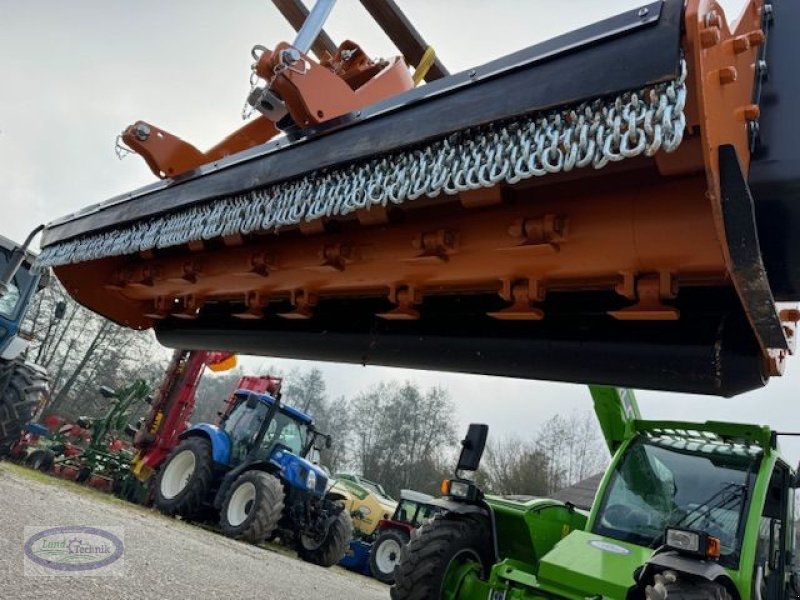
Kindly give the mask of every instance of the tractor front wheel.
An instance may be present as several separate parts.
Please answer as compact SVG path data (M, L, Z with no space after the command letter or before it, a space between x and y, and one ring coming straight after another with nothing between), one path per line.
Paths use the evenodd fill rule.
M493 561L491 551L493 545L489 528L485 520L472 517L439 516L412 532L410 541L402 550L399 563L394 573L395 583L391 589L391 600L438 600L444 597L451 597L459 589L468 575L475 574L483 580L487 577Z
M389 529L382 532L375 540L370 548L369 559L369 564L372 575L381 582L389 584L394 583L395 577L394 572L399 560L402 549L409 543L409 534L398 529Z
M298 543L298 555L303 560L327 568L336 564L346 555L353 532L353 526L351 518L347 511L341 510L331 523L325 536L321 541L317 541L305 534L300 533Z
M280 480L268 473L259 471L247 471L238 477L233 484L223 504L220 516L220 526L226 536L257 544L265 541L276 530L284 509L284 491Z
M213 479L211 446L209 440L201 437L190 437L181 442L171 453L159 472L156 484L154 504L162 513L190 518L200 513L209 491Z

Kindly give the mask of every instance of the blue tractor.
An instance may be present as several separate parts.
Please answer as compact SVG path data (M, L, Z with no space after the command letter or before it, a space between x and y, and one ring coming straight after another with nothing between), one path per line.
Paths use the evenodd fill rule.
M26 360L25 356L31 335L22 332L21 327L28 308L36 292L46 286L49 272L38 272L33 269L34 256L27 249L38 229L36 229L21 246L0 235L0 456L5 455L11 446L19 437L21 430L30 419L37 404L48 389L48 380L46 372L43 368ZM65 305L59 302L56 312L57 319L63 313Z
M204 423L192 426L180 436L182 440L169 456L158 473L155 488L155 506L165 513L195 520L211 512L218 519L223 534L256 544L276 537L296 548L300 557L309 562L327 567L334 565L345 555L352 535L352 521L344 506L342 496L328 492L328 475L307 458L318 450L315 443L322 439L329 448L332 438L317 431L310 416L290 406L282 405L279 397L242 390L236 392L233 408L223 418L219 426Z

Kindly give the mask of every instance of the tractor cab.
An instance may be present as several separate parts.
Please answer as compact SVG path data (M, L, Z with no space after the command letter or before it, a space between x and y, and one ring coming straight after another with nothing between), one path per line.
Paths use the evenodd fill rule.
M31 266L35 257L7 238L0 236L0 295L0 355L5 359L14 359L27 345L27 341L17 336L27 308L33 295L37 291L40 280L40 275L33 271ZM20 267L13 270L18 262ZM8 275L8 281L5 280L4 274Z
M316 433L313 426L313 419L308 415L292 407L283 405L277 406L274 398L266 394L253 394L247 391L237 391L234 407L221 424L224 432L228 434L231 442L231 455L233 462L242 461L253 449L258 459L267 460L278 446L297 456L306 457L312 449Z
M412 490L401 490L401 499L390 522L396 525L402 525L407 527L409 531L421 525L443 510L439 507L430 503L435 499L431 496Z

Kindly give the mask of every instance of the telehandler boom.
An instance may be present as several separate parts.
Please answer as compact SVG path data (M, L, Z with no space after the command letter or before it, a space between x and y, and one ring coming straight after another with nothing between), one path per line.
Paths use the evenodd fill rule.
M627 386L730 396L759 387L780 373L793 349L798 311L777 303L800 301L800 172L797 63L800 4L794 0L749 0L740 16L728 17L714 0L660 0L451 76L390 0L363 0L407 56L374 61L353 41L333 46L321 28L333 2L320 0L307 16L294 42L254 48L248 109L257 115L217 146L204 152L144 120L134 123L121 137L163 180L49 223L39 264L52 266L72 296L93 310L131 328L152 328L167 346ZM296 23L302 3L278 2Z

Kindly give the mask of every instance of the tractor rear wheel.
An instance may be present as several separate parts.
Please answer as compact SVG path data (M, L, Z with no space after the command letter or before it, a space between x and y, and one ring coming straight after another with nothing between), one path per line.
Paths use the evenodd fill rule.
M682 579L679 574L671 570L655 576L654 585L646 587L645 594L646 600L732 600L732 596L729 590L722 585L716 582L692 579L692 580Z
M381 533L375 540L370 548L369 559L369 564L372 575L381 582L389 584L393 584L395 579L394 572L399 560L402 549L408 544L410 538L407 532L397 529L387 529Z
M232 485L224 502L220 514L220 526L226 536L256 544L264 542L276 530L284 509L284 491L280 480L271 474L260 471L247 471L238 477Z
M12 444L17 441L24 426L31 418L32 414L42 395L48 393L48 378L45 370L41 367L32 363L26 363L21 360L5 361L0 360L0 456L6 455Z
M346 555L353 532L353 526L351 518L347 511L341 510L331 524L326 535L319 543L303 533L299 534L298 547L298 555L303 560L327 568L336 564Z
M439 516L412 532L410 541L402 550L399 563L394 572L395 582L391 589L391 600L440 600L445 590L457 590L464 577L471 573L477 573L479 577L486 578L493 563L491 549L493 545L489 528L485 520L472 517Z
M189 437L180 443L171 453L159 472L156 484L154 504L161 512L171 515L178 515L189 518L199 514L207 497L213 479L211 443L207 439L200 437Z

